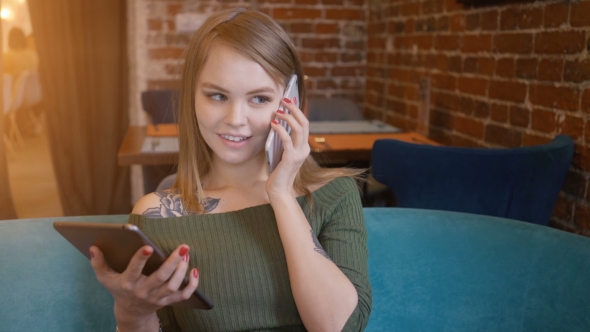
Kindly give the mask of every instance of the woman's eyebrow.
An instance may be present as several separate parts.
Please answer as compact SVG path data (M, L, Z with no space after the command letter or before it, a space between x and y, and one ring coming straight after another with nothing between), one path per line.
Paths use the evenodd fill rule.
M220 86L207 82L201 83L201 87L206 88L214 89L220 91L224 93L229 93L229 91L225 89ZM270 87L262 87L248 92L247 94L250 95L254 94L267 92L270 93L275 93L275 89L274 89Z

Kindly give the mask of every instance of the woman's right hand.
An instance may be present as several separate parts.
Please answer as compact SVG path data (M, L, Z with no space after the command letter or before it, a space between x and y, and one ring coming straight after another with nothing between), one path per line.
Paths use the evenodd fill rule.
M198 269L193 269L190 274L188 285L181 290L179 289L188 269L189 247L185 245L181 245L175 250L160 268L149 276L145 276L141 273L148 259L153 252L153 247L145 246L139 249L132 258L126 270L120 274L109 268L100 249L95 246L90 247L91 259L91 264L96 274L98 281L106 287L115 299L115 317L118 323L134 325L146 320L155 313L155 311L165 306L188 299L198 287Z

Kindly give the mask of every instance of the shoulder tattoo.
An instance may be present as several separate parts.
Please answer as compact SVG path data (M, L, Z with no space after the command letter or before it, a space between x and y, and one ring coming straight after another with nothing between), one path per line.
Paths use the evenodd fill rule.
M160 199L160 206L147 209L143 214L144 215L149 218L164 218L186 216L195 214L185 208L180 194L172 192L154 192ZM214 210L217 206L220 200L215 198L206 198L204 206L205 212L206 214Z
M321 245L319 241L312 230L310 230L313 242L314 242L315 246L314 250L323 256L331 261L330 257L328 255Z

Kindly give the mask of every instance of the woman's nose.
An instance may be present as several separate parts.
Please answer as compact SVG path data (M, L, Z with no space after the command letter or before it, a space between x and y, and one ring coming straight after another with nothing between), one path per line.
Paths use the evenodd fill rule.
M247 122L247 107L241 103L237 102L233 102L228 105L228 109L226 110L225 123L232 126L244 126Z

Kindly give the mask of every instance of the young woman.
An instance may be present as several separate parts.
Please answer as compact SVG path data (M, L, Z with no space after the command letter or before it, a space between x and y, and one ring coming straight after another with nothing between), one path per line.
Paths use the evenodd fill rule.
M159 327L164 331L361 331L367 323L371 307L371 292L367 270L366 233L358 188L353 178L359 174L353 169L321 169L309 155L308 123L302 111L290 101L282 98L286 83L293 74L298 74L301 102L306 101L300 61L292 42L278 24L262 13L233 8L212 15L197 32L188 48L180 93L179 124L180 153L177 178L172 190L145 195L134 208L129 222L137 225L170 257L158 271L148 277L141 275L142 267L154 250L146 246L138 251L124 273L118 274L108 269L99 248L91 247L92 265L100 282L111 292L115 300L115 314L119 331L158 331ZM264 145L271 128L277 131L285 147L281 162L269 176L266 165ZM216 306L209 311L168 306L188 297L198 287ZM292 129L291 136L274 118L286 121ZM182 280L188 272L190 283L183 289L179 289ZM276 112L280 105L286 107L291 113Z

